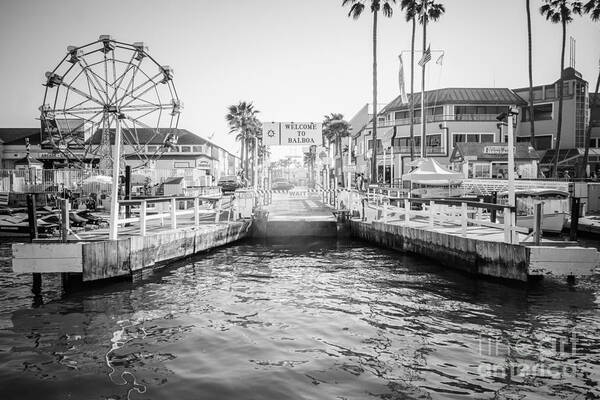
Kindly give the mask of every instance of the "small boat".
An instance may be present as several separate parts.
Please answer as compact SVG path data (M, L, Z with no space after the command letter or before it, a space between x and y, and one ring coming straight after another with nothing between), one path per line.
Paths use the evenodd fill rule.
M570 212L569 199L569 193L565 191L553 189L525 189L523 190L515 190L517 214L516 221L517 226L533 229L534 225L534 212L536 203L542 203L542 231L557 234L561 232L564 227ZM508 192L503 192L498 195L499 204L508 204ZM503 223L503 216L499 214L498 218L499 222Z
M0 215L0 237L15 237L13 238L28 237L30 236L28 218L27 214L22 213L18 213L13 215ZM51 237L58 233L59 229L59 225L49 222L39 217L37 222L38 236L43 238L47 237Z

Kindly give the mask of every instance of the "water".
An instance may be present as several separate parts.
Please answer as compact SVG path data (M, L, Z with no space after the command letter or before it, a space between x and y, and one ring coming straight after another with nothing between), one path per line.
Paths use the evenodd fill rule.
M591 399L600 397L600 291L597 278L582 280L574 288L552 281L530 288L478 280L443 268L428 261L353 242L296 242L283 245L242 244L221 249L162 270L137 283L121 282L61 298L57 278L45 285L42 304L29 294L30 276L13 277L4 266L0 280L0 384L3 399L369 399L447 399L451 398L496 399Z

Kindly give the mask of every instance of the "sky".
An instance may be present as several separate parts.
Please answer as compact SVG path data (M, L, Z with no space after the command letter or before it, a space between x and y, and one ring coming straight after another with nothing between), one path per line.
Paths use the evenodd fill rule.
M0 5L0 68L5 96L0 96L0 127L36 127L44 92L44 73L55 66L65 54L68 45L82 45L96 40L100 34L109 34L122 42L144 41L149 47L150 53L160 64L173 66L175 72L174 83L185 106L178 126L205 137L215 134L212 140L231 151L240 151L225 121L227 107L242 100L253 102L263 121L322 121L324 114L339 112L349 119L365 104L372 101L372 16L367 12L357 20L347 17L348 9L341 7L341 0L102 0L3 0ZM441 87L501 87L516 88L528 86L527 43L525 0L442 0L447 10L438 22L428 25L427 38L432 48L445 52L442 67L430 62L426 90ZM387 103L398 95L398 54L411 46L411 28L396 5L393 18L380 18L378 33L378 86L380 103ZM538 11L541 1L531 0L532 14L534 84L548 84L559 78L561 27L545 20ZM588 16L576 17L566 33L576 39L576 67L593 88L598 72L600 52L600 23L594 23ZM416 47L420 49L422 37L418 26ZM404 61L408 88L409 56Z

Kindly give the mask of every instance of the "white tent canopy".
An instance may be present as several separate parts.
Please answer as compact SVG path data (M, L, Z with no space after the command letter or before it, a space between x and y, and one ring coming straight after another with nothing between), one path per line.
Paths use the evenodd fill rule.
M413 162L413 165L418 167L416 169L408 173L402 175L402 181L411 181L411 184L440 185L459 184L464 178L462 173L448 170L442 167L438 162L433 159L420 159Z

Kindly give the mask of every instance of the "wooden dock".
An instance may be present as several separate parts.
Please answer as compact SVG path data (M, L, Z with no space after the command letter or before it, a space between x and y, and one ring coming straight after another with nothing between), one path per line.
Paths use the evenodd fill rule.
M163 198L148 200L124 201L120 203L122 213L118 220L119 227L117 239L109 240L109 228L72 233L60 240L37 240L32 243L12 244L12 266L14 272L38 274L51 273L80 274L82 281L86 282L124 276L131 276L146 268L151 268L161 263L186 257L239 240L249 235L252 219L239 219L239 211L245 205L240 202L234 204L230 201L223 207L223 198L189 197ZM165 205L151 213L148 213L148 202Z
M523 281L535 276L578 276L595 274L600 264L600 253L594 248L581 247L572 242L562 242L545 239L528 230L517 226L510 222L512 218L504 218L503 224L492 222L481 215L483 210L489 208L504 209L505 216L510 216L513 212L509 207L491 204L475 203L457 200L441 201L418 199L403 199L402 207L385 204L378 205L368 204L362 220L354 220L350 223L353 236L389 248L421 255L431 258L448 267L486 276ZM422 209L414 209L417 203Z

